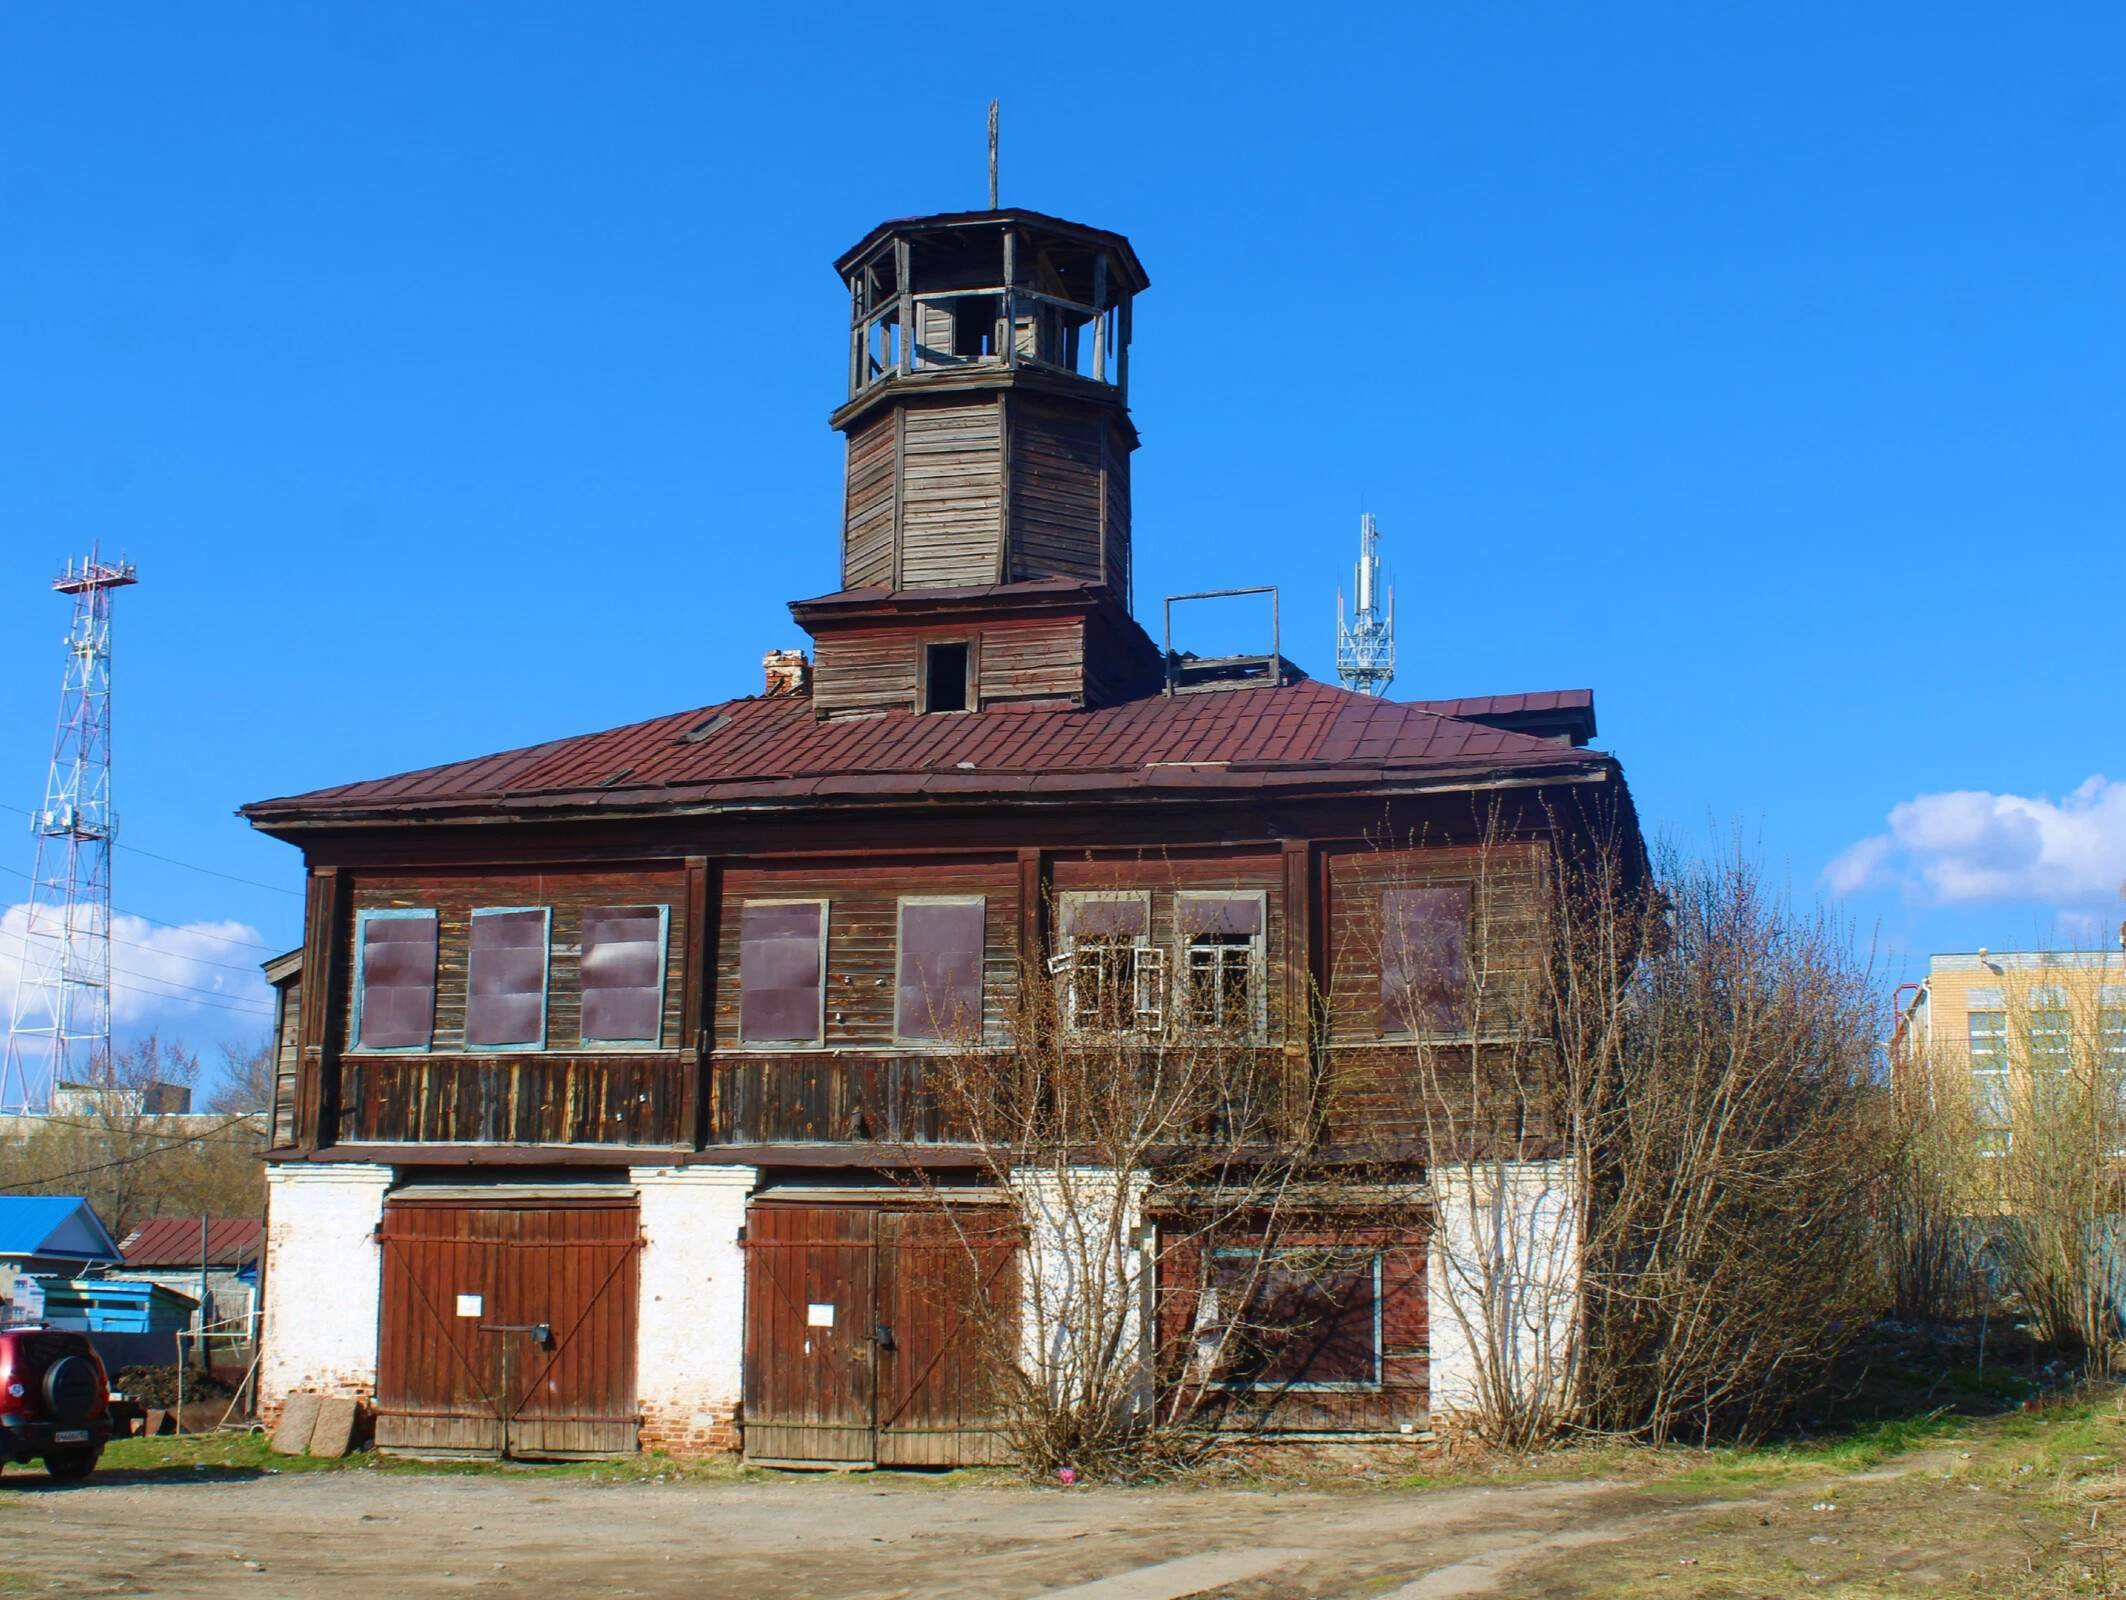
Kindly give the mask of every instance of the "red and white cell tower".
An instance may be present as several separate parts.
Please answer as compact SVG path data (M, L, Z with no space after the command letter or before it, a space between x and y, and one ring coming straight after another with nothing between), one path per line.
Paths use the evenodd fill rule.
M52 582L54 591L73 597L74 609L44 804L32 817L36 861L25 920L9 919L5 944L20 957L4 1057L0 1057L0 1112L45 1110L56 1082L105 1083L111 1064L110 858L117 822L111 787L112 608L114 591L138 581L132 562L103 563L95 549Z

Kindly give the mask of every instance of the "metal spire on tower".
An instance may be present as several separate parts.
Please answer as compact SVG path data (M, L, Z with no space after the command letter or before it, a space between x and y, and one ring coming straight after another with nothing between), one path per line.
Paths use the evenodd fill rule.
M74 1081L104 1084L111 1065L110 855L117 822L111 794L111 631L113 591L138 582L134 565L128 561L103 562L93 546L87 558L52 581L55 592L73 596L74 608L44 804L32 817L36 859L25 920L7 942L19 957L9 1030L0 1064L0 1112L45 1110L55 1083Z
M1354 609L1348 624L1345 619L1343 591L1338 591L1337 673L1345 687L1359 693L1381 697L1394 679L1395 666L1393 592L1382 585L1378 547L1378 529L1373 515L1365 512L1361 519L1361 553L1356 568Z

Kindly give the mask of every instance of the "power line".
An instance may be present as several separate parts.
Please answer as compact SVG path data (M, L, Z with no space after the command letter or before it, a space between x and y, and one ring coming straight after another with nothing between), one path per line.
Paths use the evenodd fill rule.
M271 1006L261 1001L245 1001L242 996L231 994L227 991L186 984L180 981L123 967L113 963L111 971L124 976L230 1002L224 1009L252 1009L261 1015L271 1015ZM27 935L13 934L17 949L27 949ZM112 987L139 993L151 993L114 983ZM152 949L125 941L116 941L134 948ZM179 998L172 994L162 998ZM232 967L228 970L246 970Z
M151 1149L109 1161L69 1171L45 1175L0 1186L0 1193L17 1192L138 1163L183 1146L201 1143L213 1138L239 1123L256 1119L259 1113L236 1113L215 1126L198 1134L170 1141Z
M121 907L113 907L116 912L153 925L185 933L189 935L239 947L260 950L272 954L280 954L279 947L249 940L237 939L207 932L193 925L178 924ZM34 882L33 875L0 863L0 871Z
M136 845L114 840L117 848L187 870L234 883L300 898L302 893L282 886L266 883L157 853ZM36 820L37 813L8 803L0 802L0 808Z

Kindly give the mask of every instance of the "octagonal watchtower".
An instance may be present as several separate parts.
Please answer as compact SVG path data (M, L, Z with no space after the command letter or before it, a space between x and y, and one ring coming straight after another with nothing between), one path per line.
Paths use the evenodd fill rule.
M1132 301L1149 280L1125 237L1018 208L909 218L880 225L835 263L850 295L848 397L830 419L847 440L841 587L905 592L1071 578L1099 585L1126 608L1130 593L1129 457L1138 440L1126 410Z

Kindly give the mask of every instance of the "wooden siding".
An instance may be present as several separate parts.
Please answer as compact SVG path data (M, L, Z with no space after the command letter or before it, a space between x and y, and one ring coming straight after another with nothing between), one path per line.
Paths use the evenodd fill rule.
M972 403L904 408L899 500L900 538L899 588L951 587L996 583L1000 574L1002 463L1001 405L994 397Z
M1103 459L1104 520L1103 525L1104 575L1108 588L1127 606L1133 603L1133 578L1131 524L1131 448L1119 428L1111 423L1105 428Z
M1380 1041L1382 894L1387 889L1463 884L1472 886L1471 960L1487 975L1486 989L1499 1005L1514 980L1532 978L1543 949L1542 889L1547 852L1542 845L1524 843L1491 847L1427 846L1347 849L1327 854L1329 1035L1334 1045Z
M1545 1137L1547 1111L1537 1050L1518 1019L1533 1000L1544 946L1543 888L1549 852L1544 844L1520 843L1481 849L1448 845L1349 849L1326 854L1326 948L1331 1138L1348 1142L1513 1141L1533 1150ZM1387 889L1458 883L1472 886L1470 960L1481 981L1470 993L1470 1031L1429 1040L1425 1045L1382 1035L1381 971L1382 895ZM1481 1094L1469 1074L1483 1071Z
M923 647L934 642L970 642L975 658L977 708L1007 704L1075 705L1085 701L1087 672L1086 621L1072 617L1020 621L837 629L817 638L813 694L815 708L825 718L916 708Z
M542 871L384 872L358 874L350 891L353 910L432 906L438 913L439 941L434 1042L429 1052L375 1053L344 1049L333 1072L338 1139L350 1142L500 1142L679 1145L693 1142L690 1082L696 1056L684 1027L690 944L688 877L679 864ZM669 906L661 1049L580 1044L582 913L586 907L653 904ZM471 913L492 906L551 906L546 1050L469 1051L463 1041ZM347 1040L351 981L340 982L326 1027L336 1043ZM339 971L353 972L353 912L338 931Z
M354 910L423 907L437 910L439 938L434 1053L463 1050L471 913L476 907L545 906L553 908L547 1018L547 1055L578 1047L581 999L580 954L582 911L587 906L662 904L671 907L663 1015L664 1049L679 1048L683 979L687 970L686 881L683 867L675 865L625 870L504 871L454 874L363 875L354 885ZM347 960L352 963L352 922L339 933ZM346 1021L339 1018L339 1037L346 1039Z
M636 1378L639 1218L631 1199L605 1202L497 1204L394 1201L384 1209L376 1439L384 1449L573 1456L632 1452L638 1441ZM461 1295L478 1296L477 1315L460 1314ZM551 1337L542 1345L530 1330L543 1323Z
M301 1051L300 1044L301 980L297 979L276 987L273 1094L270 1143L277 1148L292 1146L296 1139L296 1112Z
M506 1056L483 1053L445 1056L346 1056L342 1062L341 1139L357 1143L390 1142L678 1145L692 1142L682 1111L687 1076L694 1070L692 1055L619 1056L610 1053Z
M981 895L986 901L984 960L984 1029L992 1034L1002 1027L1004 1002L1017 971L1018 875L1014 856L891 865L828 861L732 866L722 871L713 1035L719 1059L730 1050L745 1054L739 1035L739 929L744 901L753 899L823 898L829 901L824 1048L893 1052L899 898L920 895Z
M897 410L880 414L849 436L846 458L843 587L892 587L894 582L894 541L897 483Z
M1011 579L1068 576L1099 582L1103 577L1102 532L1105 501L1103 466L1107 421L1101 412L1016 397L1010 402Z
M1063 576L1101 583L1127 602L1130 582L1130 434L1110 406L1001 390L996 393L912 396L868 417L847 434L841 570L843 585L910 591Z

